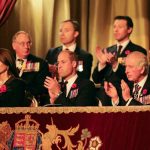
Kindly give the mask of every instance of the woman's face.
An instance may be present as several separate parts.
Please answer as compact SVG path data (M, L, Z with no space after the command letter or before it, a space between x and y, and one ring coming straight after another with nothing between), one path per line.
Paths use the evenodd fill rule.
M8 66L3 63L0 61L0 74L1 74L8 71Z

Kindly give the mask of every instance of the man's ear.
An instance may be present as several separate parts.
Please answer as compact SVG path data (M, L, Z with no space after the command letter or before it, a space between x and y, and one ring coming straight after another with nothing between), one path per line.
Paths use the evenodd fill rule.
M128 33L131 34L133 30L134 29L130 27L129 29L128 27Z
M79 34L79 32L77 31L75 31L74 37L77 38Z
M74 68L77 68L77 64L78 65L77 61L72 61L72 64Z
M144 74L145 72L145 67L143 66L141 70L141 74Z
M16 45L13 41L12 46L12 48L15 50Z

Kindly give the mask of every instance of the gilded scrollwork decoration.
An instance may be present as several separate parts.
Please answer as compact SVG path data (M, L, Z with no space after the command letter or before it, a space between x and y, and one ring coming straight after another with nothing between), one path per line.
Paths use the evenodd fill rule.
M78 124L74 127L70 127L66 129L59 129L56 124L55 125L52 117L50 118L51 122L51 124L46 124L44 128L48 131L44 133L39 130L39 128L40 124L35 120L31 118L31 115L27 114L26 114L24 119L21 119L15 123L15 129L11 130L10 124L7 121L0 123L0 150L53 150L53 146L54 146L56 150L63 150L61 149L68 150L99 150L102 145L102 142L99 136L92 137L92 135L90 131L86 128L82 129L80 129L80 124ZM73 137L77 135L76 134L80 135L79 139L73 141Z

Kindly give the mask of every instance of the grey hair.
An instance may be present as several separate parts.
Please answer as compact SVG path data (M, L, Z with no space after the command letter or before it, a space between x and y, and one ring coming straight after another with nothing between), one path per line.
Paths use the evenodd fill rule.
M149 65L147 56L141 52L137 51L133 51L135 52L131 52L127 57L132 57L133 55L136 59L135 58L136 64L136 66L139 67L144 67L145 69L145 74L148 74L149 70Z
M17 37L21 34L23 34L27 35L31 42L32 40L32 39L29 33L28 33L24 31L20 31L16 32L12 38L12 42L15 42Z

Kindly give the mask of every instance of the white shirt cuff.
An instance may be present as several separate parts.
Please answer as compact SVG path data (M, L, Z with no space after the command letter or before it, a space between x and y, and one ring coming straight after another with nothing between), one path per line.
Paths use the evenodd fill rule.
M113 102L115 101L111 100L112 106L118 106L119 102L119 98L118 97L117 101Z
M130 106L129 105L133 98L131 97L126 104L126 106Z

